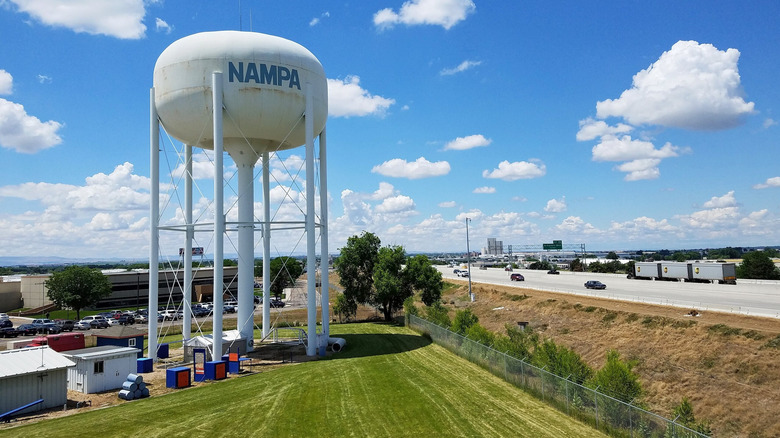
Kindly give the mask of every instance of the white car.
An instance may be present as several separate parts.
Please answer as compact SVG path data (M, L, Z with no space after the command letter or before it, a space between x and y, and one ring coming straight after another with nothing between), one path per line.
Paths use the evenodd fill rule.
M89 330L91 327L90 323L82 320L83 321L79 321L74 324L74 329L77 330Z
M5 320L10 319L9 315L5 313L0 313L0 320Z
M109 318L111 319L107 319L108 324L111 326L119 325L119 320L114 318Z
M458 274L459 277L469 277L469 271L465 270L461 270Z

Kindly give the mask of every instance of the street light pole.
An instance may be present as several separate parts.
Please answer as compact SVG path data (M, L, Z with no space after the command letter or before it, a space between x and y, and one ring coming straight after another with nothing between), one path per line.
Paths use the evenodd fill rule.
M470 254L469 237L469 229L468 225L471 219L467 218L465 220L466 224L467 240L467 252L468 274L469 295L471 303L475 301L475 297L472 291L471 272Z

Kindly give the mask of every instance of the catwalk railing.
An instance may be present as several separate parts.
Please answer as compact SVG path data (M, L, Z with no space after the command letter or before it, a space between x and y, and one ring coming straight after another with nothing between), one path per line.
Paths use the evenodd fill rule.
M467 338L414 315L407 315L407 325L414 330L428 335L433 342L470 361L541 399L573 417L590 424L596 428L615 436L635 437L696 438L707 436L654 413L604 394L595 389L574 382Z

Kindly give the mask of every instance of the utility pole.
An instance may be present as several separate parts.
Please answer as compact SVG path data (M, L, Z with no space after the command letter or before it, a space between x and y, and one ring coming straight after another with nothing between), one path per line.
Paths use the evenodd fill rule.
M469 235L469 229L468 225L470 221L470 218L466 218L465 221L466 221L467 241L467 252L468 274L469 295L471 303L475 301L475 297L472 291L471 270L470 256Z

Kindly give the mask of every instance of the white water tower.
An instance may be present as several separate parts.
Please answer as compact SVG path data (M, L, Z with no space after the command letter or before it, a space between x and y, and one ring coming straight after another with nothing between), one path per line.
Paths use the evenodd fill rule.
M269 153L306 145L306 212L300 224L307 234L308 356L317 352L315 257L315 226L319 227L321 235L321 254L327 258L327 187L325 151L325 127L327 116L327 81L321 64L311 52L297 43L278 37L254 32L222 31L194 34L174 42L162 52L155 65L150 107L151 117L151 174L152 180L149 321L149 357L155 357L157 322L156 317L158 294L159 230L167 228L159 226L159 127L184 144L188 169L185 179L185 233L185 310L184 331L185 339L190 336L191 251L194 228L192 221L192 147L214 150L215 169L214 186L214 347L222 340L223 241L227 226L235 227L238 233L238 326L242 336L251 341L253 336L254 230L256 224L262 229L263 251L263 336L268 336L270 317L270 241L273 224L270 217L269 172ZM223 151L228 152L238 168L238 222L226 224L223 203ZM264 220L258 224L254 222L254 165L262 158ZM314 140L318 135L320 146L320 223L315 225ZM321 283L323 334L328 335L328 291L327 272L323 272ZM223 354L215 348L214 358Z

